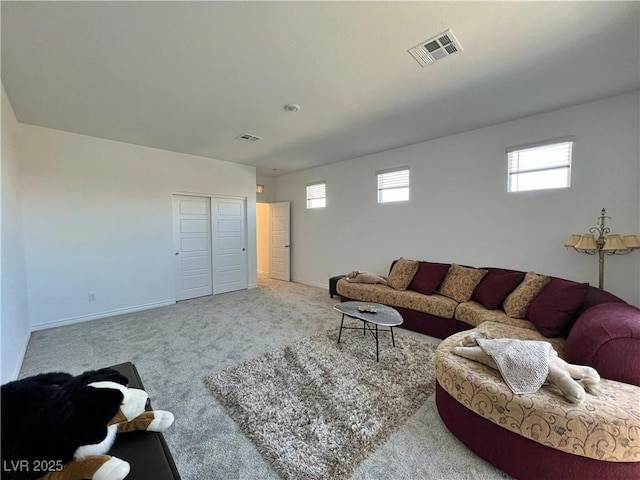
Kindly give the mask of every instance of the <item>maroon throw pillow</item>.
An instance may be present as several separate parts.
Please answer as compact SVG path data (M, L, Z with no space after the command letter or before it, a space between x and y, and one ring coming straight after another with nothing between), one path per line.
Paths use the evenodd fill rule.
M507 297L523 280L525 276L525 272L521 272L497 269L489 269L489 271L482 280L473 292L472 299L479 303L489 310L494 310L501 306Z
M390 267L389 272L390 273L393 269L394 265L396 264L397 260L393 260Z
M552 278L548 285L544 288L528 307L527 317L534 325L539 332L546 337L555 337L566 334L574 322L579 311L586 297L589 287L589 283L580 283L556 278Z
M442 282L450 267L450 264L426 262L421 261L414 277L408 288L410 290L427 295L433 294Z

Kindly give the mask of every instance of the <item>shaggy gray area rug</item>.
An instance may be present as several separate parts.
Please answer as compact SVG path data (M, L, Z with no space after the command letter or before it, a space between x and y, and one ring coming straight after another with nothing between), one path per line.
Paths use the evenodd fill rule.
M365 336L353 331L343 336L341 344L337 344L338 330L334 329L319 333L309 338L205 377L205 384L278 473L286 479L347 479L359 464L425 403L435 386L434 345L419 341L408 335L396 334L396 348L392 348L389 336L381 334L380 363L375 362L375 341L369 333Z

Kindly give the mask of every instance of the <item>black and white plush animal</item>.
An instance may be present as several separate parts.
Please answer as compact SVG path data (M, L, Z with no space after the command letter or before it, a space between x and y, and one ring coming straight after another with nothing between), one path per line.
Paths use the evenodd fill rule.
M106 480L122 480L129 472L129 463L106 454L111 447L117 432L136 430L162 431L173 423L173 414L161 411L144 412L148 396L145 391L126 387L128 379L112 368L86 372L77 376L59 372L43 374L8 383L1 387L2 429L2 479L15 479L78 480L83 479Z

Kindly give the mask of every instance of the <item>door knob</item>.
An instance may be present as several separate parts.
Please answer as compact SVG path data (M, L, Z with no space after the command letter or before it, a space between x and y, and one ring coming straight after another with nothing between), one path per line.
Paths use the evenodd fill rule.
M242 248L242 251L245 251L246 249L247 248Z
M179 254L179 252L175 252L175 256L178 256Z
M289 245L285 245L284 248L289 248Z

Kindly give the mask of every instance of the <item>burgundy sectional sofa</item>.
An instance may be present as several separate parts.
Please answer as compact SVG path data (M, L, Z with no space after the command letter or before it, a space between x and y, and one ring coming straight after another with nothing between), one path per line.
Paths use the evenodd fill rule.
M531 298L527 299L526 318L513 318L505 312L507 299L521 288L526 274L515 270L488 268L468 299L457 303L451 315L450 298L441 298L449 264L419 262L419 266L406 290L397 291L386 285L349 284L340 279L336 288L342 299L381 303L394 306L404 318L403 327L443 339L436 352L436 403L441 418L450 431L478 455L516 478L621 479L640 478L640 310L612 294L584 284L553 277ZM571 363L593 366L601 376L599 395L587 395L582 404L572 404L547 385L533 395L515 395L508 388L497 371L454 354L453 349L474 328L483 330L497 338L514 338L549 341L561 357Z

